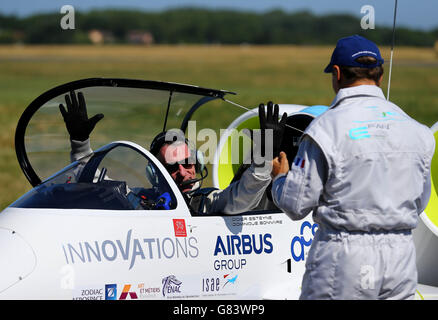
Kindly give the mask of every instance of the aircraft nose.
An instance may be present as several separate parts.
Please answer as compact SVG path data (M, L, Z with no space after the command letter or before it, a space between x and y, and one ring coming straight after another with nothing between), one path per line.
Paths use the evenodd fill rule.
M17 233L11 229L0 228L0 268L1 272L0 281L0 293L4 291L20 281L30 274L35 269L36 263L36 257L34 252L30 245Z

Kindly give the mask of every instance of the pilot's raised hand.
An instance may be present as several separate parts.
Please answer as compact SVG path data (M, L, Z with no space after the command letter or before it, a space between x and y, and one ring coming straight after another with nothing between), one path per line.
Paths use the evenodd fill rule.
M262 102L259 106L259 117L261 133L261 140L262 155L266 155L266 148L272 148L273 154L273 158L276 158L279 154L285 128L287 116L287 112L284 112L281 119L279 119L279 108L278 103L274 105L272 101L269 101L266 107L267 111L265 116L265 107ZM266 145L265 142L265 129L269 129L273 130L273 141Z
M77 93L77 98L74 91L70 91L70 95L65 95L65 99L67 107L67 112L62 104L60 104L59 107L61 113L66 124L67 130L69 132L71 140L84 141L88 139L97 122L101 120L105 116L100 113L96 115L89 119L87 113L86 105L84 97L81 91Z

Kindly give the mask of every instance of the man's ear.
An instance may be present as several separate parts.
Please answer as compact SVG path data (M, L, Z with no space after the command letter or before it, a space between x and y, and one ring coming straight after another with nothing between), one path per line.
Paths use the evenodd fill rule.
M333 65L333 71L332 71L333 73L336 77L337 81L340 81L341 76L340 67L337 65Z
M381 82L382 84L383 78L383 74L382 74L379 79L377 83L375 84L380 87Z
M340 88L341 78L341 74L340 69L338 65L334 65L332 68L332 87L335 93L337 94Z

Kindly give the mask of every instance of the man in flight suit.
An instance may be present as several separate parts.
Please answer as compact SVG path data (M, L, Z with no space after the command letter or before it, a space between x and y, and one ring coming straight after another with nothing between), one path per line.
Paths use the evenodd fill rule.
M297 155L290 167L284 151L273 162L273 180L272 194L275 204L295 220L302 219L313 210L313 218L319 227L311 246L306 263L306 269L302 284L301 299L412 299L415 294L417 279L415 251L411 230L416 227L418 216L425 208L431 195L430 166L435 147L435 143L431 130L412 119L396 105L386 100L379 86L383 75L383 60L376 45L365 38L355 35L339 40L328 65L324 71L332 74L332 85L336 95L328 111L313 120L304 132Z
M283 133L287 114L284 113L280 121L278 115L279 106L269 102L266 108L267 116L265 116L265 107L259 106L261 132L262 136L260 148L261 158L259 163L252 162L251 166L244 172L240 180L232 183L223 190L211 188L200 188L196 178L197 171L196 167L198 160L195 149L189 148L189 142L181 131L173 130L162 132L155 137L151 144L150 150L166 168L184 196L188 204L196 214L204 214L220 213L229 215L236 214L254 209L259 203L271 181L272 156L265 159L265 153L269 155L268 149L276 148L280 141L278 137ZM103 118L103 114L98 114L88 119L85 99L81 91L77 95L73 91L65 97L67 109L60 103L59 108L70 136L71 148L71 162L90 156L93 152L90 146L90 135L97 123ZM272 135L278 138L265 143L265 134L268 130L272 130Z

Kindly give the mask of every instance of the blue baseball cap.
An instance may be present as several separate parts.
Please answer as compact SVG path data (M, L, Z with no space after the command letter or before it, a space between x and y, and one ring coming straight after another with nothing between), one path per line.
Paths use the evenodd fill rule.
M347 37L343 38L338 41L336 46L331 57L331 61L324 70L325 73L331 73L333 65L356 67L369 68L373 68L382 65L384 61L376 44L373 42L361 36L357 35ZM362 64L357 62L356 59L363 56L369 56L373 57L377 60L375 64L368 65Z

